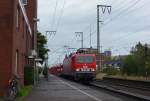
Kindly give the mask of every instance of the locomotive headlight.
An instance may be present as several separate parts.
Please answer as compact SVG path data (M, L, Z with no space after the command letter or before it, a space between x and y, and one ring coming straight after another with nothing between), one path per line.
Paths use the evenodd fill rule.
M81 70L77 68L76 70L77 72Z
M94 71L96 70L92 68L91 71L95 72Z

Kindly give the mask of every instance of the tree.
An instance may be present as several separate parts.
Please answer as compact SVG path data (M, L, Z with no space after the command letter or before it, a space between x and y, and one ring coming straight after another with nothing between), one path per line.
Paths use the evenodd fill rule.
M137 67L138 67L136 63L136 60L133 55L129 55L125 58L124 62L123 67L121 70L123 74L132 75L136 75L137 73Z
M128 74L128 75L132 75L145 76L150 75L150 49L146 46L148 45L143 45L139 42L136 46L132 48L131 53L129 56L128 55L124 61L124 64L122 70L122 72Z
M47 54L49 50L50 49L45 48L46 43L47 45L47 40L45 36L43 35L41 34L43 33L38 32L37 35L37 48L39 57L43 60L41 63L43 63L43 62L45 59L45 54Z

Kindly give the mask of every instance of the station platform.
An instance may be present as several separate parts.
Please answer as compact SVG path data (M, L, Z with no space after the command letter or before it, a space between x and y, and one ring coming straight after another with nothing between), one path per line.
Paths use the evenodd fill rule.
M131 100L130 100L109 94L110 93L105 92L90 88L90 87L85 85L79 84L75 82L70 81L57 77L58 76L49 75L49 79L48 82L45 78L41 78L40 82L39 83L36 87L34 87L30 95L23 100L24 101L133 101Z

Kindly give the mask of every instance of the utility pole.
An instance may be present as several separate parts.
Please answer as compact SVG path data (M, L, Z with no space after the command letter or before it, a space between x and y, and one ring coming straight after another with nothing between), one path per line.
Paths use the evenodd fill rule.
M106 10L107 10L110 15L111 11L111 6L105 5L97 5L97 57L98 69L101 70L102 69L101 66L101 58L100 45L101 44L100 41L100 23L104 22L100 20L100 6L102 10L103 15L104 14Z
M48 53L46 53L45 56L45 69L44 67L45 71L44 72L46 73L44 73L47 80L48 80ZM54 35L56 34L56 31L46 31L46 38L48 42L48 35L51 35L49 36ZM46 45L47 50L48 49L48 45Z
M50 35L56 35L56 31L46 31L46 38L48 42L48 35L52 36ZM48 45L45 46L48 48Z
M146 70L145 75L147 81L148 73L148 65L147 61L148 51L148 46L149 45L145 44L144 49L145 62L145 68Z
M52 35L56 35L56 31L46 31L46 39L49 33L50 37Z
M92 38L91 40L92 35L91 30L92 29L90 24L90 49L92 47L91 43L93 42L91 42Z
M69 53L69 47L71 46L64 45L63 47L65 48L63 49L67 51L65 52L67 56Z
M100 66L102 70L103 68L103 64L102 66L103 62L103 58L104 60L103 55L103 51L102 50L103 46L100 46Z
M75 32L76 36L82 37L81 38L81 48L83 48L83 32Z
M56 35L56 31L46 31L46 38L48 42L48 35L52 36L50 35ZM46 45L46 48L48 48L48 45Z

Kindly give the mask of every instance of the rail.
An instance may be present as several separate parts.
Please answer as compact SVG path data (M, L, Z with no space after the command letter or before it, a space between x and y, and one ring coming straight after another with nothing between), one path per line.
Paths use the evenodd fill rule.
M104 80L94 81L94 82L89 85L91 85L95 87L100 88L111 91L117 93L132 97L134 97L135 98L144 101L142 100L146 101L150 101L150 82L146 81L129 80L122 79L108 78L104 78Z

